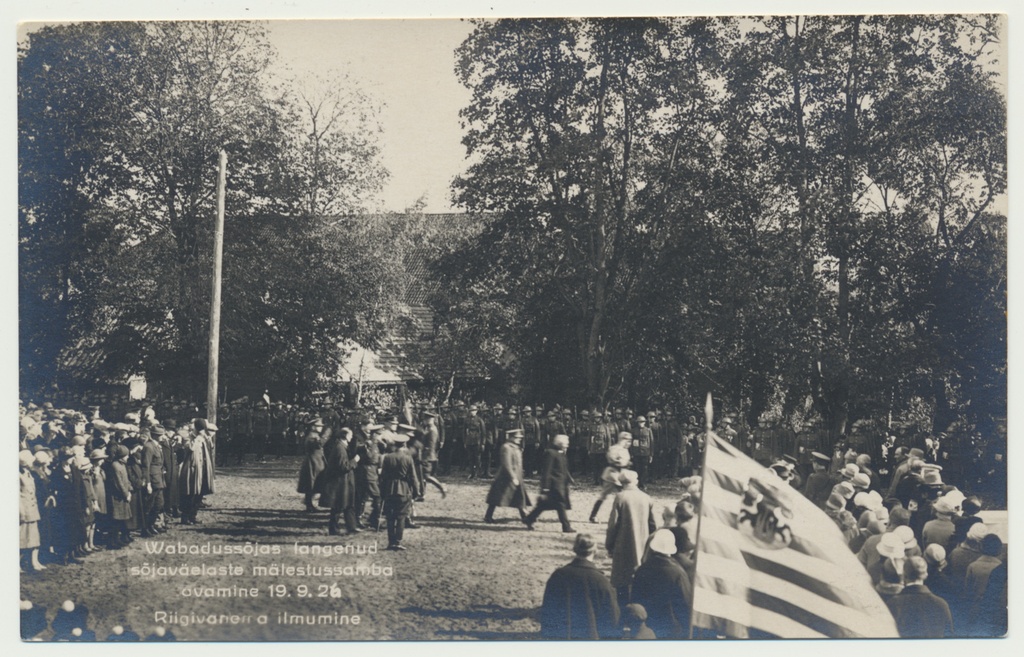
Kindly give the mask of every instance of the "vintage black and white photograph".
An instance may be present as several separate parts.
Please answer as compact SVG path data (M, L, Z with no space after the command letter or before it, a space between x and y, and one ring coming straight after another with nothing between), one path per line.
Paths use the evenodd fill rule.
M784 14L765 14L281 20L77 20L21 22L17 30L17 289L20 636L39 642L465 641L996 638L1008 634L1008 16L1000 13Z

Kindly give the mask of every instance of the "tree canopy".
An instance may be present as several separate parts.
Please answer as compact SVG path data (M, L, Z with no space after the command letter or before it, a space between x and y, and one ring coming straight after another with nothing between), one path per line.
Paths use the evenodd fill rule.
M576 404L698 402L709 389L753 420L763 413L817 412L838 433L858 417L883 417L924 399L934 405L937 425L966 414L973 420L1005 413L1005 217L993 213L994 203L1006 190L1006 105L994 72L1002 24L993 16L780 16L753 18L479 20L456 54L456 72L474 96L463 112L465 144L473 165L455 183L454 198L471 211L496 213L486 230L438 268L472 302L505 308L514 318L497 326L502 342L515 345L520 381L530 392Z
M275 56L260 23L236 22L87 23L45 27L31 33L19 49L19 218L22 388L28 391L73 385L75 380L124 380L125 375L139 371L179 392L194 394L204 388L218 151L227 150L228 166L221 368L229 385L272 386L282 394L313 389L337 372L339 340L352 337L373 346L390 320L386 309L398 286L398 267L376 256L388 244L388 230L347 219L368 209L387 174L379 163L377 103L343 75L295 84L271 84L267 71Z

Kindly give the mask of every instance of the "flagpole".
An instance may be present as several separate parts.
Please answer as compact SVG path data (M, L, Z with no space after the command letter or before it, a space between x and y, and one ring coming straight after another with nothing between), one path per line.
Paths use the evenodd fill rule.
M712 431L713 411L712 393L708 391L706 399L705 408L705 444L703 449L700 473L701 477L699 505L697 509L697 528L694 543L693 574L696 581L697 574L697 562L700 552L700 542L701 524L703 515L704 489L706 478L706 467L708 447ZM694 621L694 612L691 600L691 606L689 622L689 639L693 639ZM695 598L697 589L695 581L692 586Z
M217 402L219 354L219 343L221 308L221 285L224 227L227 153L222 149L219 154L219 163L217 193L217 210L214 235L213 265L208 353L207 421L216 424L218 406ZM214 437L210 452L216 457L216 438Z

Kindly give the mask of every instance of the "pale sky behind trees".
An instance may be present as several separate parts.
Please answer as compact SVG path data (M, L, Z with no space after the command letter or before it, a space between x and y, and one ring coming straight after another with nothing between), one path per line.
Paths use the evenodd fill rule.
M454 73L454 51L473 28L468 21L438 19L434 20L343 20L321 21L307 20L273 21L268 24L270 40L279 52L278 68L287 67L296 75L312 73L326 76L332 69L349 73L362 88L384 104L380 117L383 133L380 139L383 163L391 175L381 195L384 210L402 211L426 194L426 211L445 212L452 210L449 189L452 178L463 171L465 158L458 113L470 101L470 92L459 84Z

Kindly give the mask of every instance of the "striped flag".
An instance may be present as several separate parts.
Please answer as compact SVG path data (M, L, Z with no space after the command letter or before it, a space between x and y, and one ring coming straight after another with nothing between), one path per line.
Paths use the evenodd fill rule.
M703 476L703 489L698 529L694 585L693 624L731 637L770 636L785 638L850 638L855 637L898 638L895 623L888 609L874 589L869 575L849 548L835 522L791 486L714 434L708 431Z

